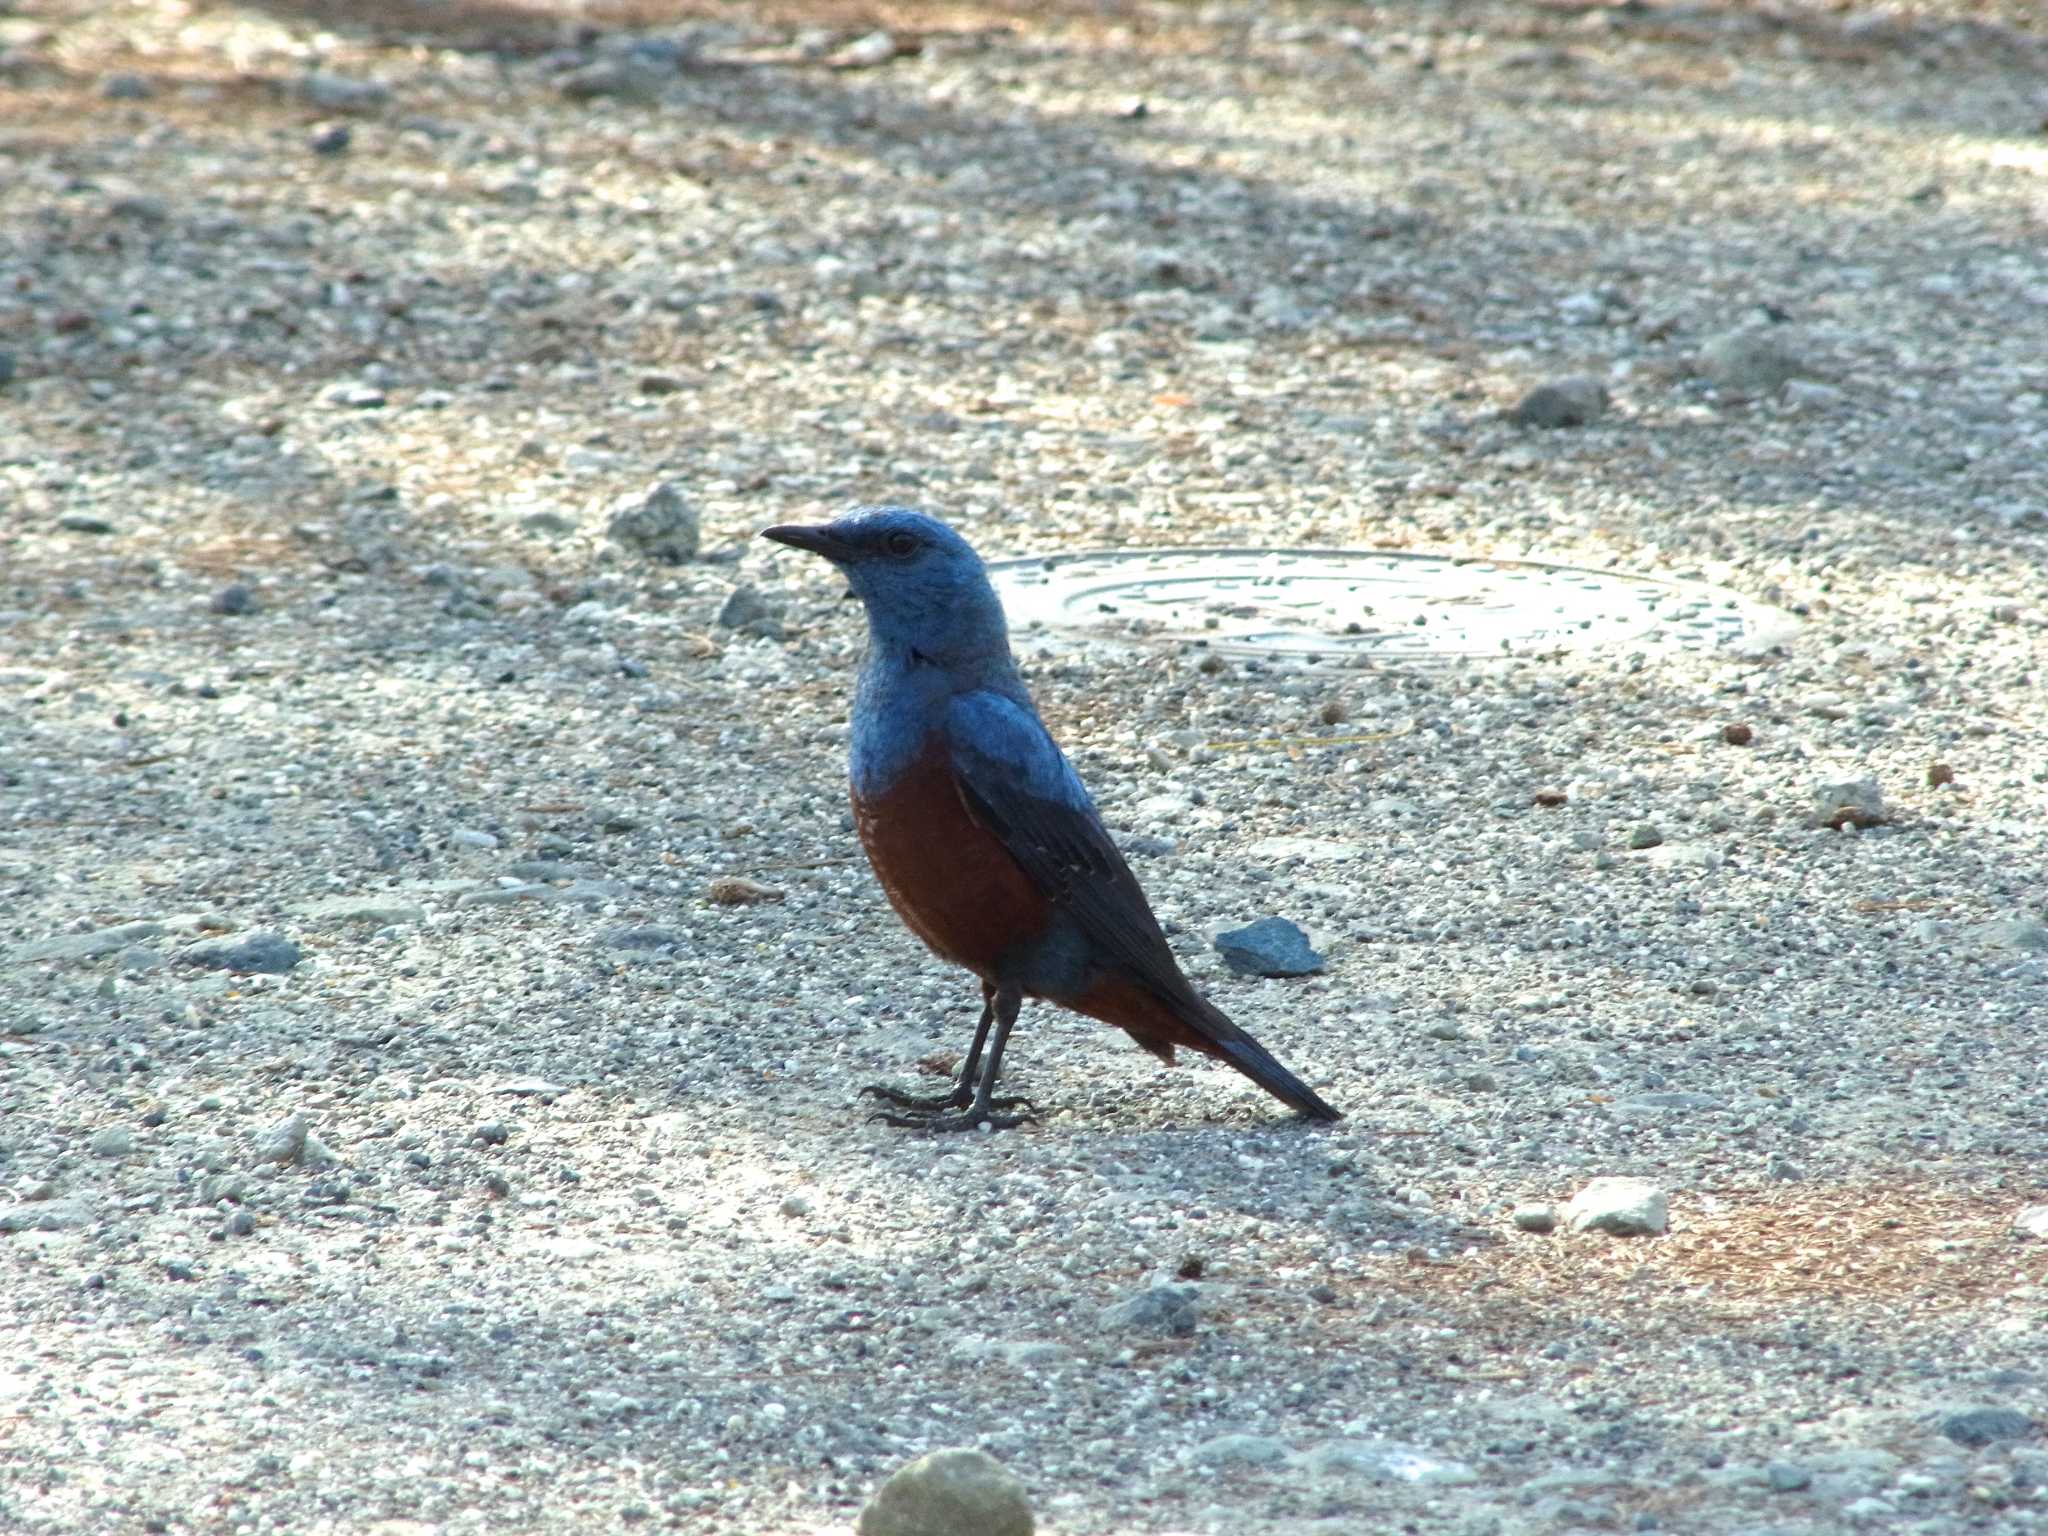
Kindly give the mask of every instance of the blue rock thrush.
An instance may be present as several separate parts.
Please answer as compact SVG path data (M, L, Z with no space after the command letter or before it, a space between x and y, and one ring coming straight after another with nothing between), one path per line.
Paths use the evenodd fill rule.
M1178 965L1145 896L1072 768L1043 725L1014 664L1001 605L973 548L947 525L912 510L862 507L827 525L770 527L762 536L831 560L866 606L870 642L855 694L851 738L851 799L860 838L888 899L911 930L935 953L981 979L985 1009L954 1091L924 1098L881 1087L867 1089L905 1114L881 1113L889 1123L942 1131L1016 1125L1030 1115L998 1113L1030 1104L992 1096L1007 1040L1025 997L1039 998L1119 1027L1168 1063L1180 1046L1223 1060L1307 1117L1334 1122L1337 1112L1195 990Z

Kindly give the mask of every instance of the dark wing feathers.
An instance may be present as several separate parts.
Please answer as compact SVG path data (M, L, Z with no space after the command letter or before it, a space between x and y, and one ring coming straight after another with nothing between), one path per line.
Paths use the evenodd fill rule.
M1058 794L1063 786L1010 754L955 735L951 743L955 779L971 814L997 836L1032 881L1138 981L1167 999L1178 1000L1191 994L1137 879L1084 795L1078 802ZM1039 726L1044 751L1058 752Z
M970 814L997 837L1027 875L1058 907L1069 913L1131 980L1157 996L1187 1028L1212 1043L1215 1053L1282 1100L1315 1119L1333 1121L1340 1115L1275 1059L1257 1041L1196 992L1181 971L1136 878L1112 840L1071 767L1029 707L997 694L978 692L954 699L946 720L947 745L956 784Z

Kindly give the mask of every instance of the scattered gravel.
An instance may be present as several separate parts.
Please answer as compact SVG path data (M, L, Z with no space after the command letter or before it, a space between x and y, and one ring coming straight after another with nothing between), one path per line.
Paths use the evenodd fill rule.
M1967 1409L2043 1420L2044 1245L2014 1232L2048 1165L2047 924L2048 417L2039 6L1992 0L1795 5L1247 4L1130 7L172 6L36 0L0 31L0 1288L1 1528L37 1536L127 1530L843 1533L890 1475L939 1447L978 1447L1014 1470L1057 1536L1659 1531L2025 1536L2048 1508L2040 1433L1957 1440L1942 1427ZM1312 666L1148 638L1128 611L1083 634L1018 627L1023 666L1196 981L1348 1117L1308 1133L1233 1072L1031 1004L1003 1061L1035 1124L933 1139L870 1122L861 1084L947 1090L982 1001L902 929L860 859L842 786L858 616L830 572L753 537L867 499L928 505L998 556L1122 546L1364 546L1713 584L1796 621L1768 641ZM1622 1171L1667 1192L1673 1220L1656 1238L1533 1237L1514 1212ZM1285 981L1233 975L1207 936L1270 911L1315 934L1324 969ZM1535 384L1598 380L1611 404L1565 431L1505 420ZM167 963L257 933L298 950L284 971ZM1103 1322L1158 1278L1199 1277L1199 1308L1148 1302L1146 1326ZM1839 830L1819 787L1869 781L1887 816ZM669 485L682 504L636 539L613 522ZM781 899L721 904L721 879L768 885ZM1232 1436L1278 1457L1192 1460ZM297 1153L257 1156L298 1115Z

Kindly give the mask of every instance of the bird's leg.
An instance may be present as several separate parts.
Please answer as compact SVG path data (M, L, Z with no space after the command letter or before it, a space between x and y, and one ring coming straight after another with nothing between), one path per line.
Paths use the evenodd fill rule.
M983 1050L994 1014L995 988L984 982L984 1009L973 1041L956 1085L947 1093L935 1095L914 1095L884 1084L871 1084L863 1087L860 1092L882 1100L900 1109L929 1112L966 1108L972 1103Z
M984 1030L992 1014L994 1023L993 1036L988 1043L988 1058L968 1106L959 1114L930 1113L916 1116L900 1116L882 1112L873 1117L890 1124L920 1129L935 1133L972 1130L986 1123L991 1129L1009 1128L1036 1119L1028 1099L992 1097L1006 1043L1021 1007L1022 993L1010 988L993 989L985 1011ZM1020 1105L1024 1106L1024 1113L1004 1114L995 1112ZM978 1032L974 1057L980 1054L981 1039Z

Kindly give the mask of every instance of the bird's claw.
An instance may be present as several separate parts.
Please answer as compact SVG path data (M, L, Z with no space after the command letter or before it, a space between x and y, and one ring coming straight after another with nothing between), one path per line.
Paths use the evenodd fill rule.
M936 1134L972 1131L985 1124L991 1130L1007 1129L1039 1120L1034 1106L1027 1098L990 1099L986 1106L972 1106L959 1113L894 1114L884 1110L868 1115L868 1121ZM1014 1114L996 1113L1021 1105L1025 1112Z
M943 1094L922 1096L910 1094L886 1084L867 1084L859 1090L861 1094L880 1099L899 1108L913 1111L936 1112L952 1109L964 1110L972 1104L972 1096L958 1088Z

